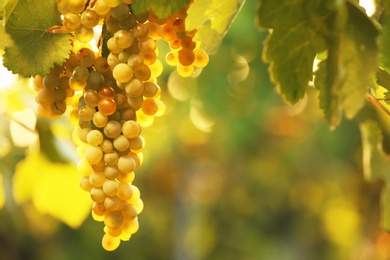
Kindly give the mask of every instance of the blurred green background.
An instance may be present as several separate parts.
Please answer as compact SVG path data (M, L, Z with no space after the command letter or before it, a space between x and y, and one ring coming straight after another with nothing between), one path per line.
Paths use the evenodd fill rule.
M144 163L138 170L134 184L140 189L145 208L139 218L140 230L127 242L123 242L115 252L105 252L101 246L103 225L88 217L79 229L73 229L47 215L41 215L28 203L17 206L12 197L12 177L15 165L24 157L24 149L14 148L1 161L0 165L6 197L5 205L0 211L0 259L93 259L97 260L110 259L244 259L390 259L390 236L380 229L380 197L381 183L368 184L364 181L361 166L361 145L359 129L355 123L344 121L335 131L331 131L318 108L315 89L310 89L307 97L293 107L285 105L269 81L267 66L261 62L262 43L267 33L255 27L255 1L247 1L223 41L217 53L210 57L210 62L197 79L179 79L171 76L168 68L159 81L163 91L162 100L167 104L167 112L163 117L157 118L151 127L142 131L146 140ZM74 150L57 146L58 152L74 158ZM41 135L50 122L41 119ZM1 118L3 129L7 124L7 119ZM64 117L61 122L68 123ZM72 131L70 126L64 130Z

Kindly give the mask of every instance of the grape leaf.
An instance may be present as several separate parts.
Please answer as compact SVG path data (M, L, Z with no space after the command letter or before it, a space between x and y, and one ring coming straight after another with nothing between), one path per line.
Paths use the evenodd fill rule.
M363 162L363 169L364 175L366 180L373 182L382 179L386 183L381 195L381 219L382 225L385 230L390 231L390 189L389 185L390 177L390 161L388 156L384 151L382 146L383 136L380 128L376 122L369 120L363 122L359 125L361 133L362 140Z
M16 74L27 77L34 76L38 74L45 75L55 64L62 64L69 55L72 47L70 42L71 34L52 34L47 31L50 27L57 24L61 24L60 14L57 10L56 1L34 0L19 0L15 8L9 18L4 31L0 31L0 39L6 37L5 33L11 37L13 41L12 45L7 44L4 49L3 62L4 66Z
M65 223L73 228L78 228L88 216L91 208L91 202L88 194L81 189L78 184L80 177L74 164L53 163L41 154L37 153L30 153L25 159L18 163L13 178L13 194L16 203L20 204L31 200L38 211L44 214L49 214Z
M328 58L319 64L319 68L316 72L315 85L320 91L320 104L331 127L335 127L340 123L343 113L351 120L363 106L365 102L365 95L367 92L373 75L377 68L377 49L376 38L378 35L378 31L373 24L365 14L353 4L346 2L344 6L339 8L338 12L328 19L330 27L333 31L327 36L328 48Z
M5 25L10 15L17 4L18 2L18 0L6 0L1 3L0 4L0 20L4 21L3 22L3 25Z
M138 14L143 13L147 11L152 11L157 17L161 18L165 18L180 10L180 9L189 4L190 0L177 0L173 1L169 0L137 0L131 5L132 7L132 11L136 14Z
M201 42L201 48L210 54L213 54L218 48L225 35L244 3L244 1L236 0L196 0L190 7L187 12L186 25L186 30L199 29L194 39Z
M260 28L268 28L272 30L264 42L263 57L264 61L270 63L269 71L271 79L287 102L295 103L305 95L309 82L313 77L313 63L315 56L326 48L326 42L323 36L326 31L325 18L329 15L329 11L321 5L321 1L292 0L283 0L279 1L269 0L261 0L257 10L257 23Z
M389 11L390 5L390 0L384 0L380 3L383 5L383 12L382 16L384 17L384 22L381 33L382 35L380 44L381 48L381 65L387 69L390 69L390 50L388 46L390 46L390 9Z

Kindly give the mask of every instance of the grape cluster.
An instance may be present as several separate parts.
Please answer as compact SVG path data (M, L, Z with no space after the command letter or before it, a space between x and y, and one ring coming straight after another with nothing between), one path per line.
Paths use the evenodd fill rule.
M71 33L73 50L64 64L55 66L47 75L34 77L33 85L38 92L36 99L40 116L57 118L68 110L70 121L75 127L73 134L73 141L77 146L76 153L80 158L77 167L81 175L80 184L81 188L89 193L93 202L92 215L96 221L101 221L105 223L102 247L108 251L116 250L121 241L127 241L139 229L138 216L143 210L143 205L138 188L133 184L136 168L142 164L145 141L141 134L142 128L152 125L154 118L164 114L165 106L161 99L161 90L156 81L163 71L163 66L158 57L157 41L161 39L168 41L172 50L166 57L168 64L177 66L178 72L183 76L190 76L196 67L201 68L207 65L208 57L193 40L196 30L189 32L185 31L186 8L165 19L159 19L151 12L135 15L131 9L132 0L57 0L58 9L62 14L62 25L54 28L52 33ZM99 36L96 29L103 24L103 32L95 46L91 45L91 40ZM108 48L109 54L103 55L102 46Z

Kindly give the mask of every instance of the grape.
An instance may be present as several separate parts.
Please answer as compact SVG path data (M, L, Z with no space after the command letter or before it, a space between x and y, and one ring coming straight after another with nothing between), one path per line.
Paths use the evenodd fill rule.
M127 173L119 172L118 176L117 177L118 181L120 181L122 183L130 183L134 180L135 176L134 172Z
M130 97L130 95L128 98L128 102L133 109L136 110L140 109L143 103L143 98L142 96L134 97Z
M126 94L131 97L136 97L141 96L144 91L144 83L140 80L136 78L134 78L127 83L126 82L125 88Z
M107 139L104 139L101 145L100 146L103 152L105 153L109 153L113 151L113 145L111 141Z
M161 26L157 23L153 22L147 22L146 25L148 29L148 37L152 38L152 39L156 40L160 39L162 34L162 30Z
M113 143L114 147L117 151L122 152L126 151L129 147L129 140L123 135L121 135L117 137L113 140Z
M124 20L129 16L130 10L129 6L125 4L122 3L117 6L113 8L112 8L110 12L113 18L119 21L123 21Z
M137 208L133 205L131 204L127 204L123 210L121 211L123 218L131 220L136 218L138 214Z
M99 216L105 216L107 213L108 212L104 205L104 203L99 202L101 203L94 202L93 207L93 213L94 213ZM104 217L103 220L101 221L104 221Z
M155 100L153 99L145 99L143 103L141 108L143 112L147 115L154 115L157 111L158 110L158 106Z
M178 57L178 52L174 51L167 53L166 58L165 58L168 65L172 66L176 66L179 62Z
M104 134L109 138L114 138L118 137L121 133L121 129L122 127L120 123L116 121L108 121L105 127L104 128Z
M90 146L86 149L85 154L85 159L91 164L95 164L99 162L102 158L103 157L103 153L100 147Z
M72 31L77 28L80 24L80 16L76 14L72 13L68 13L66 14L65 14L63 19L62 24L68 29Z
M135 38L140 39L146 37L147 37L148 33L148 28L145 24L141 23L137 23L134 27L133 30L133 34Z
M195 49L197 50L194 50L195 59L193 63L194 66L197 67L201 68L206 67L209 61L209 57L206 52L200 49Z
M101 88L99 92L99 96L102 98L103 97L107 97L113 99L115 98L115 93L114 89L108 86Z
M88 89L90 90L86 90L84 94L84 100L87 106L93 108L97 106L100 99L99 95L96 90L92 89Z
M91 119L93 118L95 111L95 109L90 107L90 106L85 105L80 108L78 113L80 120L87 121L93 120Z
M93 187L90 192L90 195L93 201L99 203L101 203L105 201L106 197L105 193L103 192L102 188Z
M103 140L103 134L98 130L92 130L88 133L87 137L87 141L90 145L97 146L101 144Z
M113 180L107 180L103 185L103 189L104 193L108 196L116 196L119 190L119 183Z
M130 138L128 139L134 138L140 134L141 130L141 128L137 122L133 120L127 120L122 126L122 132L125 137Z
M163 70L163 65L160 60L155 60L155 62L149 65L149 66L151 73L151 77L153 78L157 78L162 74Z
M177 71L180 76L184 77L188 77L192 76L193 73L195 69L193 65L187 66L183 66L182 64L178 64L177 67Z
M195 55L193 50L189 49L183 49L178 52L178 59L181 65L182 64L184 66L188 66L192 64L193 63L195 59Z
M129 146L131 150L137 151L141 150L144 145L144 142L142 137L140 136L136 136L135 138L129 139Z
M133 234L137 232L139 228L139 224L137 218L131 219L126 219L126 217L123 221L123 225L122 227L125 232L131 234Z
M151 98L157 95L159 91L160 87L156 84L151 82L146 82L145 81L144 86L143 96L150 98Z
M113 70L113 75L116 80L124 83L130 81L130 80L133 76L133 70L129 65L124 63L119 63L121 64L117 64Z
M84 26L81 25L75 29L74 33L77 40L83 43L87 43L88 42L93 38L94 34L94 33L93 29L84 27Z
M114 54L118 54L123 51L123 48L120 48L117 44L114 37L110 38L107 42L107 47L110 51L110 52Z
M116 165L118 161L119 157L118 153L114 151L106 153L105 153L103 157L104 162L109 166Z
M138 47L141 52L146 53L150 53L155 51L156 49L156 43L152 38L148 37L144 37L140 39L139 39L138 43Z
M107 14L110 10L110 7L106 5L104 0L96 0L95 4L93 8L94 11L99 15L103 16Z
M104 204L107 209L108 210L110 211L114 211L118 209L120 205L120 202L118 198L116 197L106 197L104 201Z
M117 249L119 247L121 239L120 241L119 237L113 237L107 233L105 234L104 235L102 241L102 247L107 251L113 251Z
M100 112L104 115L112 115L116 110L116 104L114 99L108 97L104 97L100 99L98 103L98 108Z
M112 8L118 6L120 3L120 1L116 0L103 0L106 5Z
M80 187L84 190L88 192L90 192L93 187L90 183L89 181L89 177L87 176L82 176L80 179Z
M96 58L94 63L93 65L96 70L96 72L103 73L107 72L108 71L110 67L107 62L107 61L108 60L103 57L100 57Z
M126 201L132 197L133 193L133 191L130 185L131 184L125 183L119 183L119 189L117 194L118 198L124 201Z
M133 171L135 167L135 162L133 158L129 155L124 155L120 157L118 161L118 168L121 172L125 173L129 173Z
M104 174L107 179L113 180L118 177L120 173L116 165L107 165L104 169ZM118 160L117 157L116 160Z
M148 52L150 53L141 52L139 55L143 58L144 64L148 65L152 64L156 62L157 58L156 52Z
M93 51L91 49L87 48L81 48L77 53L77 57L79 61L80 66L85 67L90 67L94 64L95 60L95 55Z
M81 18L81 23L84 27L88 28L92 28L96 26L99 22L99 17L97 13L93 10L91 9L87 9L82 12L81 15L80 20Z
M102 187L102 185L106 182L106 178L102 171L101 172L93 171L89 176L89 180L90 184L94 187Z
M151 76L151 72L148 66L144 64L142 64L142 65L134 69L134 76L139 79L143 81L145 81L149 80Z
M77 168L80 173L85 176L89 176L93 171L93 169L91 165L84 159L81 159L77 164Z
M138 54L133 54L129 56L127 62L130 67L133 68L133 69L138 67L142 65L144 62L143 57Z
M95 112L92 119L93 123L96 127L101 128L105 126L107 124L108 120L107 116L103 114L99 111Z
M134 37L132 32L127 30L117 30L119 31L115 32L114 37L115 44L120 48L125 49L131 46L134 42Z

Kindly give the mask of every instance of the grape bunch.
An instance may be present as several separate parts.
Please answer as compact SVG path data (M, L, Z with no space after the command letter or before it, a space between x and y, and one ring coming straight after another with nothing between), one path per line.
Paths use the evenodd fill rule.
M158 58L157 40L168 41L172 51L166 55L166 60L169 65L177 66L177 71L184 77L191 76L196 68L202 68L208 64L208 54L199 48L200 44L193 41L196 31L185 31L186 7L166 19L160 19L151 12L140 14L133 14L131 7L133 0L57 0L57 7L62 16L62 25L53 27L52 33L69 33L73 35L72 43L73 49L68 59L61 65L57 65L45 76L36 76L33 81L34 88L39 92L36 97L39 115L55 119L68 111L70 123L75 126L72 138L77 147L76 152L80 159L76 167L81 174L80 183L81 188L89 193L93 202L92 217L97 221L104 222L103 248L108 251L116 250L122 241L127 241L139 229L138 216L143 211L143 202L140 197L140 190L133 184L136 169L142 164L145 141L141 134L143 127L152 126L155 117L164 115L165 106L161 99L161 87L156 83L163 70L163 64Z

